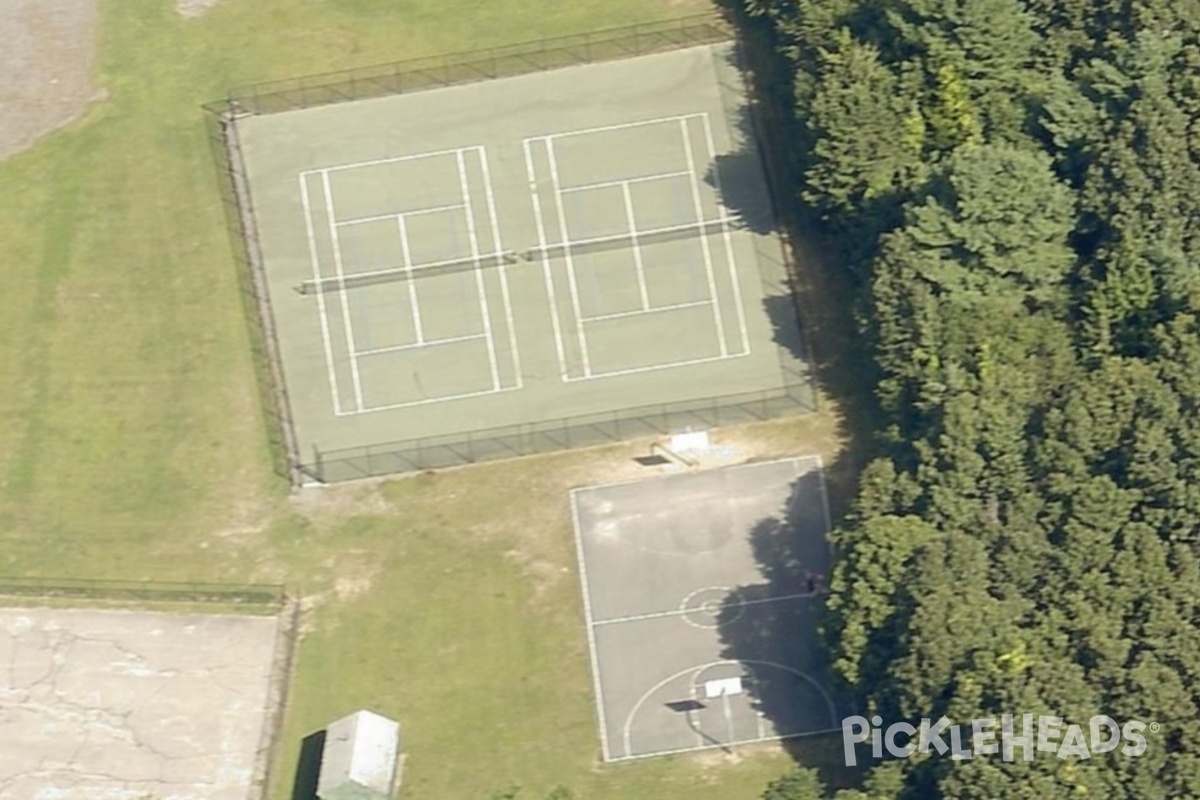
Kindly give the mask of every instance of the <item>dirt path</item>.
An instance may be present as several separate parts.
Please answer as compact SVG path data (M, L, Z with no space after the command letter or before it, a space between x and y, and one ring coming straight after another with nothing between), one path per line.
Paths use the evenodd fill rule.
M103 99L104 92L91 85L91 75L94 62L99 0L0 0L0 161L29 147L39 138L79 117L91 102Z

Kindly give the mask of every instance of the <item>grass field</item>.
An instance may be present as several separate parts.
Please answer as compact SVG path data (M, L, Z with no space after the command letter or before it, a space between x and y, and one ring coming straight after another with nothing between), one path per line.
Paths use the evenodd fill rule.
M469 800L512 785L527 786L531 798L560 782L588 800L750 798L792 762L775 747L737 756L669 759L600 770L565 490L627 475L631 447L618 447L288 497L285 484L272 473L243 318L199 106L236 84L517 41L702 11L699 0L459 0L226 0L200 19L184 21L165 0L105 0L97 80L110 94L82 120L0 166L0 256L6 288L0 304L0 571L21 575L138 579L285 582L305 596L308 608L274 794L286 798L301 737L363 704L399 718L405 726L408 797ZM835 419L825 414L738 431L734 444L761 456L816 452L833 464L840 444Z

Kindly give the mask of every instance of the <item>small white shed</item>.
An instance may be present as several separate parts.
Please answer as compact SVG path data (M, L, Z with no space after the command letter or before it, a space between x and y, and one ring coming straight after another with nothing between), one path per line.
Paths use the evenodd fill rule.
M327 726L317 790L319 800L390 800L396 786L397 770L400 742L400 723L369 711L361 710Z

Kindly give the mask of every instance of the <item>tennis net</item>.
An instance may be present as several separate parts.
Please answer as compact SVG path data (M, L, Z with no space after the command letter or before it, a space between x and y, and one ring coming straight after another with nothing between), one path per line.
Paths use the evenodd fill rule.
M305 281L295 288L302 296L341 291L387 283L486 269L544 259L617 250L631 250L638 247L688 239L696 239L733 230L735 226L732 218L721 218L695 223L650 229L630 233L543 244L521 252L509 251L421 264L354 273Z
M711 235L724 233L733 229L735 221L731 218L720 218L696 223L663 227L613 235L546 244L529 249L521 254L524 260L533 260L539 258L559 257L568 254L583 254L625 249L688 239L697 239Z
M519 255L514 252L503 252L473 257L448 260L410 266L404 266L305 281L294 289L302 295L311 295L377 285L381 284L470 271L519 263Z

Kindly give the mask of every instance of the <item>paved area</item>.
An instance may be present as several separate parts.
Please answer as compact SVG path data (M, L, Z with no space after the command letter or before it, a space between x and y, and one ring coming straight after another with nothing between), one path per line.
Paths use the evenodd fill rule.
M301 458L326 464L369 448L385 454L388 443L458 437L571 417L602 423L655 411L666 404L707 403L711 398L740 394L739 403L781 395L805 369L779 241L768 224L770 199L755 146L742 123L745 94L729 45L713 45L376 99L243 118L238 123Z
M190 615L98 610L24 609L0 608L0 800L250 800L271 696L271 670L279 623L276 617Z
M667 476L631 483L581 489L572 493L604 758L613 761L798 736L837 728L841 714L817 631L830 555L826 543L829 521L820 462L814 457Z

